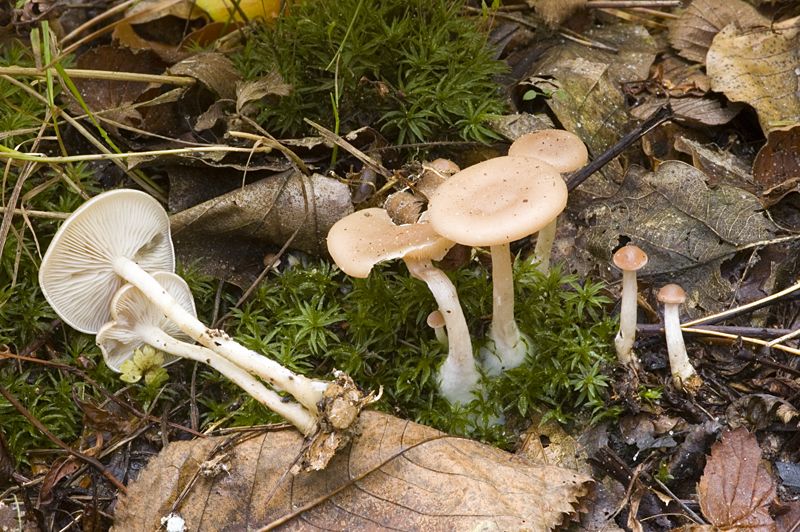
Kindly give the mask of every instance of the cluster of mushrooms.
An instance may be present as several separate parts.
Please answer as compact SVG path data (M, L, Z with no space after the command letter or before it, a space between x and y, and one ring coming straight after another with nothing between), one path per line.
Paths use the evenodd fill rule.
M84 333L95 334L107 364L115 371L140 348L149 345L175 358L181 357L207 364L240 386L261 403L286 419L317 444L307 456L309 470L323 467L364 405L372 400L371 396L362 397L348 379L339 378L334 383L306 378L239 344L220 330L209 328L197 319L192 294L186 282L174 273L175 261L167 213L155 199L141 191L122 189L103 193L86 202L70 216L57 233L44 256L40 269L40 283L46 299L64 322ZM285 401L278 391L288 392L297 402Z
M585 145L576 135L562 130L542 130L522 136L513 143L507 156L495 158L472 166L441 181L435 189L424 193L429 199L427 211L421 212L421 205L408 195L399 207L412 214L397 225L385 208L371 208L358 211L337 222L328 234L328 250L335 261L346 274L356 277L367 277L373 265L386 260L403 258L412 276L426 282L438 305L447 333L448 356L439 371L439 391L450 402L467 404L474 398L480 376L479 363L489 376L520 366L531 352L532 341L519 332L514 315L514 291L510 247L511 242L539 232L536 259L546 272L555 233L556 218L566 206L568 193L561 173L576 170L586 163L588 155ZM445 273L433 266L431 261L440 259L457 243L469 246L490 246L492 260L493 310L487 345L480 354L481 362L475 360L468 328L455 288Z

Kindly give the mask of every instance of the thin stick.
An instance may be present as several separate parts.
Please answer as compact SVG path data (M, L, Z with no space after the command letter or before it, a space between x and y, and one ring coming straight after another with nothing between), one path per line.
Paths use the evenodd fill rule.
M767 347L769 346L769 342L763 340L726 333L708 330L698 329L682 326L683 332L695 333L721 337L736 340L740 339L745 342ZM781 345L774 345L773 348L777 349L797 355L800 355L800 349L796 349Z
M703 323L714 321L719 321L720 319L731 315L738 314L750 309L756 309L769 304L779 298L787 295L800 289L800 281L782 291L739 307L701 318L682 324L682 327L689 327Z
M789 329L773 329L762 327L719 326L709 325L704 325L696 329L704 331L722 332L739 336L746 336L756 338L775 338L793 332ZM662 324L636 324L637 334L641 336L647 336L664 335L664 330Z
M120 81L129 81L151 83L163 83L181 86L190 86L195 84L197 80L194 78L186 76L180 76L145 74L126 72L120 72L100 70L78 69L64 69L67 74L72 78L79 79L98 79ZM0 74L21 76L40 77L46 77L46 71L33 68L19 67L13 66L11 67L0 67Z
M12 210L14 215L24 215L41 218L54 219L67 219L70 215L70 213L56 212L51 212L16 208ZM4 214L7 211L6 207L0 207L0 214Z
M594 9L599 8L615 8L619 9L642 8L654 8L677 7L681 6L681 0L589 0L585 5L586 8Z

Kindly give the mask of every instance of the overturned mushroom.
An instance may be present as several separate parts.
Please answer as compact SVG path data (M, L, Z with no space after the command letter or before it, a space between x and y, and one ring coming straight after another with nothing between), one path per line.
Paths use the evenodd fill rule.
M449 354L440 370L440 393L452 402L468 403L473 399L472 392L477 386L479 375L473 356L471 340L464 315L457 296L455 288L445 273L432 265L431 260L440 260L454 243L438 235L428 223L395 225L384 209L372 208L356 212L342 219L333 226L328 235L328 249L336 264L347 274L356 277L366 278L374 265L382 261L400 258L404 260L412 276L425 282L431 291L445 320L448 336Z
M187 343L190 339L133 285L126 284L116 292L110 305L112 320L101 327L96 339L107 365L113 370L119 372L122 364L132 356L135 350L149 345L167 354L172 361L183 358L204 363L215 369L239 386L259 402L292 423L306 436L316 429L317 417L298 403L284 402L277 393L269 389L243 369L205 347ZM188 312L195 316L194 301L189 287L184 280L175 274L167 272L155 272L152 277Z

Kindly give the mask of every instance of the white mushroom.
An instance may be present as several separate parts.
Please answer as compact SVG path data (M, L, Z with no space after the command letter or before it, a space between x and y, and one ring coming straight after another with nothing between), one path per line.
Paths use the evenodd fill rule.
M676 387L691 392L701 384L700 380L688 358L680 323L679 307L686 299L684 290L676 284L670 284L663 287L659 292L657 297L659 301L664 303L664 325L668 354L673 382Z
M645 266L648 260L647 256L639 247L632 245L628 245L619 249L613 256L613 263L623 272L622 279L620 318L620 327L615 342L619 362L633 369L639 368L639 362L632 350L635 341L636 327L638 286L637 285L637 271Z
M103 325L97 335L96 341L102 352L107 365L113 370L119 372L122 364L132 356L135 350L149 345L167 354L171 361L184 358L204 363L215 369L239 386L255 399L293 424L306 436L314 431L317 423L316 417L298 403L284 402L278 394L267 387L241 368L207 348L186 342L191 340L133 285L126 284L116 292L110 305L113 320ZM155 272L152 277L188 312L195 316L194 302L190 289L184 280L175 274L168 272Z
M208 328L178 304L148 272L163 270L172 271L174 263L168 216L158 202L147 194L133 190L121 189L101 194L83 204L64 222L48 248L40 267L40 283L45 296L58 315L67 323L82 332L95 333L110 319L110 303L114 294L126 281L135 286L187 335L247 371L262 378L276 388L287 391L309 410L315 413L328 383L312 380L292 372L276 362L247 349L229 338L224 332Z

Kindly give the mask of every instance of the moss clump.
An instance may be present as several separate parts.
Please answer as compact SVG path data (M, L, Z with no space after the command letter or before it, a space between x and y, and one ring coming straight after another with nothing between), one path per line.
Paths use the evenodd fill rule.
M250 79L259 78L275 68L293 88L292 94L262 108L258 119L269 131L296 136L308 133L303 117L312 120L343 133L369 124L399 143L458 138L483 142L497 136L482 123L505 109L505 105L492 76L505 70L504 63L494 60L476 21L460 15L461 2L448 0L342 0L333 2L306 0L294 5L271 26L261 26L254 32L243 55L238 58L238 68Z

